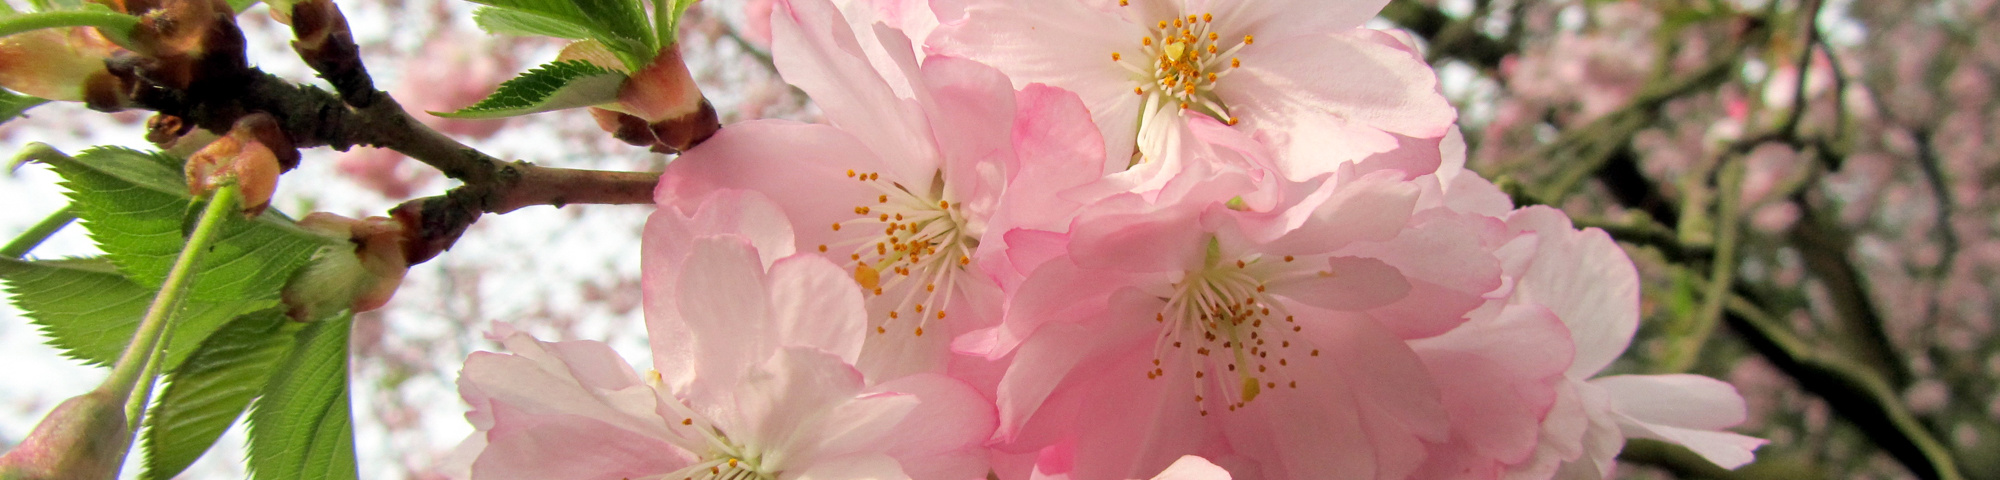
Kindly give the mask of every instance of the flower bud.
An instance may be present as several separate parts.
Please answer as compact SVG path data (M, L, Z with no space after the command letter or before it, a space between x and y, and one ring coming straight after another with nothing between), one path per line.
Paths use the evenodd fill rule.
M645 120L658 140L657 146L676 152L685 150L713 135L721 127L716 112L699 90L676 45L663 48L653 60L638 71L631 74L620 88L618 107L625 112Z
M225 0L161 0L157 8L145 12L131 36L133 48L145 57L141 64L144 77L172 89L186 91L199 88L203 94L222 94L239 86L249 73L244 37L234 21L234 11Z
M109 479L117 476L132 437L126 428L125 402L103 387L91 392L64 401L42 419L24 441L0 457L0 479L15 480L92 479Z
M408 269L405 253L405 231L401 223L391 218L377 216L356 220L325 212L315 212L299 221L299 226L323 235L348 240L353 249L330 247L317 253L307 267L300 270L282 291L282 299L289 308L288 314L296 321L308 321L345 308L357 313L380 308L391 299Z
M110 106L121 107L126 103L118 87L119 81L108 69L105 62L119 48L92 28L73 27L33 30L0 38L0 86L25 94L51 100L80 101L92 100Z
M185 169L190 192L196 195L206 194L232 178L241 188L245 213L253 216L262 212L267 206L275 190L279 174L297 165L299 153L273 118L266 114L258 113L240 118L227 134L209 143L189 157Z

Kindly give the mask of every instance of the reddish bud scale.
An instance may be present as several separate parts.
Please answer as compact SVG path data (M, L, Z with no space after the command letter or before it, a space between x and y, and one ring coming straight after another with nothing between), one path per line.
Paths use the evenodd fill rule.
M649 63L629 76L619 90L616 109L623 113L623 117L592 111L600 126L622 141L637 146L649 146L654 151L662 153L678 153L704 141L721 128L717 112L703 96L686 66L676 45L665 48ZM565 55L572 54L566 48Z
M379 216L356 220L324 212L315 212L300 220L299 227L327 236L347 240L352 250L335 249L322 251L286 285L282 297L292 318L299 321L313 320L340 309L362 312L379 308L390 300L407 272L406 245L409 239L403 223L395 219Z
M130 442L123 402L106 389L100 389L66 400L50 412L21 443L0 457L0 478L34 480L115 478Z
M133 48L143 57L138 64L141 77L172 89L187 91L197 96L226 95L235 92L248 77L249 71L242 32L234 22L234 10L223 0L162 0L157 7L145 11L131 35Z
M105 61L120 49L91 28L55 28L29 31L0 38L0 86L32 96L61 101L91 101L93 109L116 110L126 103L119 80L107 69Z
M253 216L262 212L274 193L280 172L297 165L299 155L289 138L279 128L275 120L267 114L257 113L240 118L226 135L211 142L190 156L184 168L191 194L202 195L233 179L241 189L245 214Z

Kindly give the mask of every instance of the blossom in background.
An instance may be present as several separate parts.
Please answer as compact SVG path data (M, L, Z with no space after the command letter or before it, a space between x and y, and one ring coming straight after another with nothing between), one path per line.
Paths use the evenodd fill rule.
M969 479L982 477L986 469L976 446L993 428L991 408L966 384L940 375L915 375L871 385L851 366L860 352L864 325L858 291L845 272L815 255L793 255L766 262L750 239L730 232L726 222L692 222L702 234L685 239L685 257L667 263L679 276L703 281L676 283L671 303L686 337L679 340L696 352L686 368L640 376L604 344L592 341L544 342L504 327L495 335L511 353L474 353L461 373L460 392L474 408L468 417L478 430L470 441L480 451L470 470L473 478L677 479L682 478L798 478ZM657 354L676 359L675 351Z
M1016 91L1007 78L988 66L960 58L932 57L918 67L906 37L886 27L858 40L838 10L826 0L780 1L774 8L774 50L779 70L786 80L815 97L831 126L768 119L735 124L668 165L656 195L662 208L687 208L717 189L748 189L769 197L795 226L796 248L838 262L859 284L869 312L870 337L859 364L872 378L889 378L912 373L945 371L949 361L948 343L955 336L997 321L1004 273L1005 232L1015 225L1052 226L1066 220L1061 190L1094 181L1108 170L1087 113L1073 94L1037 84ZM895 58L888 73L869 57ZM1000 261L995 272L984 267Z
M1177 155L1174 125L1202 115L1264 134L1283 153L1281 169L1292 180L1303 180L1398 145L1395 135L1428 138L1441 137L1456 115L1436 88L1436 77L1414 50L1384 32L1358 28L1381 8L1383 1L1364 1L1136 0L1119 2L1070 0L969 0L935 12L942 24L926 42L938 52L968 57L995 65L1020 84L1043 82L1077 92L1087 104L1103 134L1109 156L1125 160L1135 151L1147 161Z

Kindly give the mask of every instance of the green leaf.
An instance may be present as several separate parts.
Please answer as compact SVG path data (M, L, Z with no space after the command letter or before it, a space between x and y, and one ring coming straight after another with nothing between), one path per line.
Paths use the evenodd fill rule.
M639 0L571 0L591 22L582 24L596 27L605 31L614 39L635 39L643 43L649 61L651 54L660 46L649 42L655 41L650 26L650 20Z
M294 345L296 333L304 324L290 321L282 309L269 309L238 317L202 341L199 347L171 373L167 384L147 418L148 424L145 440L148 453L144 478L163 480L175 477L206 452L246 409L272 375L278 364L289 356Z
M4 279L16 307L24 311L49 339L49 343L68 356L93 365L110 365L115 363L130 341L158 290L130 281L105 259L92 259L28 261L0 258L0 279ZM210 334L238 315L276 306L276 301L234 302L216 302L191 299L183 303L168 336L168 350L164 357L163 369L175 368Z
M434 115L450 118L497 118L602 104L616 100L619 87L626 77L624 73L579 60L548 63L504 83L491 96L472 106L450 113L430 112Z
M234 12L240 13L257 4L262 3L263 0L228 0L228 3Z
M474 12L474 21L485 31L495 34L523 36L544 36L569 39L582 39L589 38L590 34L586 28L560 20L540 15L513 10L491 7L481 7Z
M654 56L658 46L653 44L654 36L646 26L647 18L636 0L470 0L479 4L536 15L582 27L589 32L591 37L604 43L620 56L631 68L636 69Z
M252 480L326 479L345 480L357 477L348 386L348 340L352 321L351 314L315 322L296 335L295 348L278 368L254 405L249 416L249 467Z
M199 209L187 192L181 172L167 165L178 165L178 160L163 154L149 154L122 148L98 147L71 158L53 158L46 160L64 180L77 214L101 250L133 280L157 290L185 244L184 216ZM267 213L254 220L233 216L222 226L215 243L196 267L197 274L188 291L189 299L220 301L250 301L276 299L284 283L322 247L337 246L344 242L303 230L280 215Z
M27 110L48 102L48 100L20 94L5 90L0 90L0 125L22 116Z
M678 40L678 30L680 19L684 17L685 13L697 0L654 0L658 2L669 2L668 8L655 8L656 28L659 39L657 44L664 46L676 44Z
M112 11L106 6L94 4L85 4L73 9L49 10L11 15L0 17L0 37L39 29L69 27L97 27L99 31L115 43L126 44L130 34L139 22L139 17Z

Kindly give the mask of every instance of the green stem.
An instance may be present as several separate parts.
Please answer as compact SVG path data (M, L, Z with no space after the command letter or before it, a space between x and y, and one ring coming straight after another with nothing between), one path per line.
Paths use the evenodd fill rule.
M19 258L23 257L55 233L66 226L77 218L73 208L66 207L51 214L5 245L0 247L0 257L11 258Z
M140 21L138 17L121 13L99 10L73 10L69 11L54 11L23 14L0 19L0 37L41 29L68 27L95 27L111 41L122 46L130 46L130 34Z
M156 374L152 361L171 316L178 307L183 291L193 275L193 267L207 250L227 215L233 215L240 193L238 185L230 184L215 192L178 258L170 270L160 290L134 335L133 341L123 353L107 382L114 387L114 398L127 399L146 374L145 383L151 383L150 374ZM142 415L145 407L145 399L138 399L137 407L128 411L128 418L135 419ZM138 423L134 422L130 426L136 429Z
M1683 337L1676 339L1675 347L1663 364L1664 371L1674 373L1685 372L1692 368L1719 324L1732 289L1737 265L1736 249L1741 227L1741 192L1745 169L1743 162L1731 159L1722 166L1717 187L1719 199L1714 227L1716 231L1716 248L1706 286L1703 292L1701 308Z

